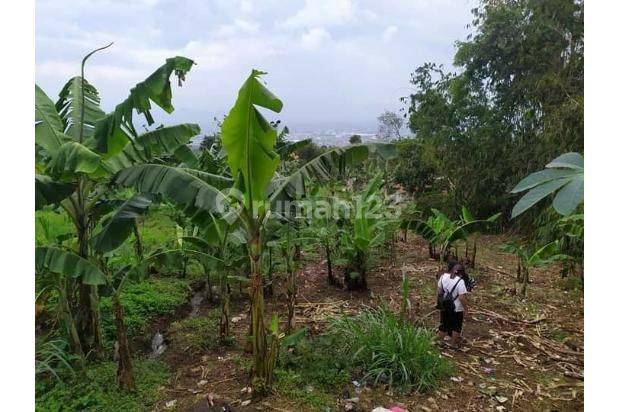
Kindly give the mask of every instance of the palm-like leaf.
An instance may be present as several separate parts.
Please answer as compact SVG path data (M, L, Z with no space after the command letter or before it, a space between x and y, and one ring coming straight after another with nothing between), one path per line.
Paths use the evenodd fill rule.
M64 133L69 136L75 141L87 143L93 136L96 122L106 114L100 109L100 98L98 92L94 86L80 76L76 76L69 80L65 85L59 94L59 98L55 106L57 111L62 118L64 125Z
M152 108L151 101L168 113L172 112L174 108L171 103L172 93L170 79L171 75L175 73L180 85L193 65L193 61L184 57L179 56L172 58L168 58L164 65L160 67L145 80L137 84L132 88L128 97L122 103L118 104L113 112L107 115L97 122L95 132L95 138L98 151L111 156L121 151L130 140L137 137L133 122L133 111L144 115L149 125L155 123L150 111Z
M552 205L557 212L565 216L570 215L584 200L584 159L580 154L571 152L563 154L546 165L546 169L538 172L533 173L522 180L512 189L511 193L518 193L527 190L529 191L521 198L513 208L511 218L518 216L552 193L556 193Z
M138 192L159 194L167 197L180 205L184 206L188 212L209 211L215 213L223 213L230 203L229 198L213 185L181 168L177 168L163 165L146 164L138 165L123 170L116 176L116 183L120 185L135 188Z
M62 119L56 110L54 104L51 100L39 86L35 84L35 143L51 154L58 150L62 144L71 139L63 133L64 127Z
M71 183L67 183L55 181L50 177L45 175L37 175L35 177L35 210L38 210L49 204L54 204L58 203L73 193L75 189L76 185Z
M120 246L132 232L133 228L136 223L136 219L146 213L152 202L152 196L147 194L136 194L121 205L109 219L105 222L101 231L91 239L93 248L99 252L104 253L114 250Z
M74 141L71 141L64 144L58 149L49 165L49 172L54 176L69 178L74 176L79 173L96 176L104 173L100 156L86 147L86 146Z
M94 264L72 252L52 247L37 247L35 250L35 267L38 274L46 271L65 276L81 279L82 283L90 285L101 285L107 283L104 274Z
M239 91L237 100L222 124L221 133L221 139L228 156L228 162L234 179L238 182L242 182L245 196L245 206L252 210L254 202L259 202L266 199L266 192L279 163L279 157L273 149L277 136L276 131L258 110L256 106L262 107L278 113L282 108L282 102L275 96L260 82L259 78L264 72L253 70Z

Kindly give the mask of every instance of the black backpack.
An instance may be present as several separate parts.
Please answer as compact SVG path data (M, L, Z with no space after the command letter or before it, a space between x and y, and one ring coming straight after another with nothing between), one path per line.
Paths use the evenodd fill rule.
M462 279L460 276L459 278L453 287L449 292L445 293L444 289L444 285L442 283L442 292L438 294L437 303L436 308L442 311L449 312L455 312L455 307L454 300L458 297L453 297L453 293L458 284Z

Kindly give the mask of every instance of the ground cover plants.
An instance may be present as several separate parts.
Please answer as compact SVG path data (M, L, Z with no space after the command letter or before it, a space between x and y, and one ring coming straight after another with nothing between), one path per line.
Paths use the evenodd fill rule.
M519 15L534 11L544 21L553 19L533 1L499 5L484 1L474 23L479 33L457 47L458 75L429 63L413 72L414 92L403 101L409 111L405 120L390 112L382 121L407 125L415 139L381 128L398 142L365 142L357 135L344 147L319 147L309 139L294 141L278 118L285 104L266 84L267 73L254 68L241 83L230 109L199 148L190 144L201 132L198 124L154 125L153 104L170 114L176 81L190 87L195 65L191 57L169 57L107 114L101 109L98 89L86 79L88 63L106 50L105 46L85 55L77 77L70 78L54 102L47 92L35 86L36 401L39 410L207 410L216 407L274 410L364 410L398 405L409 410L460 409L476 403L482 409L562 409L581 406L583 395L583 154L583 139L577 134L579 119L577 77L579 49L573 49L568 61L553 47L543 51L536 43L496 50L486 44L498 20L513 19L533 38L543 26ZM465 343L461 351L441 347L436 340L436 278L455 260L465 265L478 281L465 316ZM512 52L541 62L545 53L562 64L537 69L549 71L572 95L572 106L563 107L563 91L551 89L551 111L522 116L518 114L547 103L547 94L537 94L523 78L539 74L523 71L509 84ZM579 28L577 9L569 16L554 16L561 28L566 19ZM557 127L567 116L574 128ZM143 132L137 131L138 120L147 123Z

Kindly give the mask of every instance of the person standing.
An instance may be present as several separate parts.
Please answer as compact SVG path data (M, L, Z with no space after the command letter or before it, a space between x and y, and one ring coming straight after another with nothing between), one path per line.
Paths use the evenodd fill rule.
M447 335L451 338L451 346L457 348L461 347L462 338L461 337L464 317L467 310L467 304L466 297L467 291L464 279L465 269L462 264L457 263L453 266L451 271L445 273L439 278L437 291L440 313L440 324L438 330L438 334L439 342L442 343Z

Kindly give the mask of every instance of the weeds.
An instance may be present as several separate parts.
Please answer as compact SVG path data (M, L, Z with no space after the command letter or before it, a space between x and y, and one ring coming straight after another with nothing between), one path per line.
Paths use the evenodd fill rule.
M190 289L186 281L171 278L151 280L138 283L126 284L120 299L125 311L125 321L129 336L134 337L143 333L148 323L158 316L172 315L176 309L187 302L190 294ZM115 337L115 326L111 313L111 301L110 297L103 297L101 301L102 324L104 337L112 341Z
M360 368L364 374L363 379L405 390L412 388L422 391L434 389L439 380L452 371L450 363L439 354L432 345L432 333L423 329L414 327L391 312L384 309L366 311L354 317L343 317L332 321L328 331L337 341L345 355L351 359L352 365Z
M143 411L152 410L154 405L160 398L158 388L165 383L169 376L168 367L163 363L158 361L137 359L135 363L136 384L137 386L135 394L118 390L115 382L117 366L115 362L106 362L88 365L84 372L65 382L58 382L47 380L37 380L36 393L36 411Z

